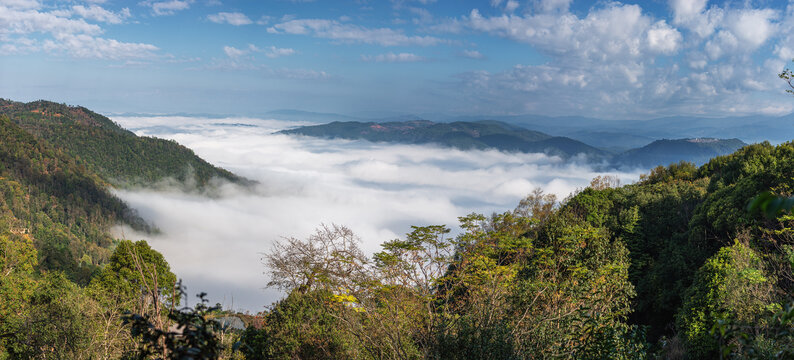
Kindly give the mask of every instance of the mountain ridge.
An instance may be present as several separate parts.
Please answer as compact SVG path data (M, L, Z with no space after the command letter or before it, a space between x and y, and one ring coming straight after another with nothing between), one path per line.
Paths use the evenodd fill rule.
M495 120L483 120L470 122L460 121L448 123L440 123L427 120L412 120L401 122L363 122L351 121L305 126L279 131L282 134L370 141L415 144L436 144L465 150L472 149L494 149L511 152L538 153L561 156L567 158L582 154L595 161L608 161L613 167L632 166L642 166L651 167L684 161L690 161L699 165L707 162L710 158L731 153L748 144L738 139L690 138L669 140L665 139L652 141L648 144L625 151L609 152L570 137L553 136L546 133ZM698 142L692 139L706 139Z
M0 99L0 115L6 115L17 125L26 131L58 148L65 150L80 163L99 175L106 181L118 187L149 185L165 180L174 179L185 185L195 181L195 188L202 189L209 185L212 179L217 178L232 182L246 184L250 181L209 163L199 157L191 150L173 141L137 135L123 128L108 118L81 106L71 106L43 100L24 103Z

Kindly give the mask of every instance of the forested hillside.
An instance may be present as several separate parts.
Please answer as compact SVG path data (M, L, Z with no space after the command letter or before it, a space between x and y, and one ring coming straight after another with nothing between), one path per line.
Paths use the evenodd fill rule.
M262 257L272 285L287 295L262 313L247 318L245 331L224 330L212 318L226 314L201 302L194 309L176 309L179 298L185 296L165 258L145 243L111 238L108 228L121 222L146 231L148 226L107 190L108 183L68 152L0 115L0 359L139 359L196 357L207 359L502 359L554 358L575 359L642 359L792 358L794 352L794 217L789 210L768 216L748 210L748 203L764 192L790 197L794 191L794 143L750 145L698 167L686 162L657 167L635 184L620 186L614 178L602 177L561 201L539 191L529 194L514 210L492 215L471 214L461 217L459 224L416 225L404 238L387 241L371 257L363 252L353 231L341 225L323 225L307 239L282 238ZM111 133L116 128L100 121L83 129L104 129ZM49 115L36 121L46 122L59 116ZM72 122L57 129L79 127Z
M122 128L106 117L82 107L76 107L45 101L23 103L0 99L0 114L5 114L15 123L27 131L70 154L80 164L98 174L106 181L116 186L150 185L162 180L172 179L202 188L215 178L236 182L248 181L223 169L213 166L197 156L189 149L172 141L150 137L140 137Z
M718 157L698 168L688 162L657 168L636 184L619 187L611 178L596 178L590 186L558 204L553 197L536 192L522 201L514 211L486 216L473 214L459 219L463 233L453 237L446 226L418 226L405 238L384 243L382 251L369 258L358 249L354 233L343 227L322 227L308 239L285 239L265 256L273 285L289 293L268 312L262 329L249 328L242 337L248 359L289 358L367 358L512 359L529 358L622 359L664 358L716 359L729 354L739 358L790 358L794 349L794 310L789 306L794 298L794 238L792 231L794 217L784 212L773 220L747 210L747 204L758 194L767 190L789 196L794 185L794 144L788 143L775 147L765 143L746 147L729 156Z
M65 153L41 141L14 124L5 115L0 117L0 232L15 234L18 238L32 239L39 253L39 267L43 270L62 270L72 280L82 284L87 283L100 264L107 261L114 241L108 233L111 226L123 222L143 230L148 229L148 225L120 200L108 192L105 182Z
M108 359L133 358L137 356L138 341L129 323L137 319L149 319L164 331L171 323L166 316L181 313L176 307L181 294L176 286L176 277L163 257L143 241L135 242L115 238L110 234L111 226L125 224L144 232L153 230L136 213L109 191L109 184L87 166L86 162L75 160L67 150L58 148L20 127L4 115L0 115L0 359ZM192 309L181 309L186 316L193 316ZM192 323L184 323L185 329L192 329Z

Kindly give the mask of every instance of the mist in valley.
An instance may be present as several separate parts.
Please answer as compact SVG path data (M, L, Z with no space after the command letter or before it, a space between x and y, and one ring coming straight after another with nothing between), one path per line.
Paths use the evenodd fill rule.
M211 194L162 189L117 190L116 194L162 231L155 235L135 233L129 229L118 229L126 238L145 239L166 257L176 274L184 280L190 293L207 292L211 301L223 303L224 307L257 312L284 295L265 286L268 281L261 258L274 241L282 237L306 238L320 223L347 225L361 238L363 249L370 254L378 250L381 243L403 236L415 225L444 224L456 230L457 218L473 212L487 214L513 209L523 197L538 187L562 199L600 175L616 175L624 184L636 181L643 170L605 173L582 161L562 159L541 154L507 153L494 150L465 151L431 146L403 145L276 135L276 131L305 124L301 122L242 118L114 117L114 121L140 135L172 139L190 148L207 161L258 182L251 189L232 184L222 184Z

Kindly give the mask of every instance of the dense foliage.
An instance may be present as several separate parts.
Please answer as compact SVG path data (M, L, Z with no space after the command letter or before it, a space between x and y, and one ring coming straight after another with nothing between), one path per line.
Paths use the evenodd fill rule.
M577 359L791 358L794 341L794 219L788 204L794 189L794 143L751 145L698 167L686 162L656 168L635 184L620 187L613 178L597 178L587 187L561 202L538 191L521 201L514 210L488 216L472 214L461 218L456 232L444 225L416 226L403 238L384 242L381 251L369 256L358 247L358 237L345 226L322 226L307 239L289 238L277 242L264 257L272 285L287 294L241 333L230 332L212 318L223 314L203 301L193 308L176 308L184 294L164 257L143 241L118 240L109 235L110 226L122 222L146 231L147 225L106 189L107 182L91 170L103 167L48 141L47 129L82 127L96 131L131 135L81 109L46 103L9 104L4 109L31 105L27 114L44 114L34 123L65 120L60 125L34 130L0 116L0 359L174 359L178 358L297 359L507 359L552 358ZM767 214L746 210L758 201L774 203L760 206Z
M357 247L354 234L344 227L324 226L307 239L285 239L264 257L274 285L289 293L266 314L262 329L249 328L241 339L248 358L572 358L717 358L724 354L739 357L783 357L791 353L794 312L788 304L794 300L794 218L785 211L770 219L746 209L754 196L765 191L789 197L794 187L794 143L773 146L765 143L745 147L732 155L716 158L699 168L684 162L654 169L636 184L619 187L609 179L595 179L591 185L557 205L551 197L534 192L513 211L489 216L474 214L460 219L461 233L453 237L445 226L416 227L406 238L383 243L383 250L368 259Z
M171 180L194 187L202 188L215 178L235 182L246 182L248 181L223 169L213 166L197 156L189 149L175 142L151 137L140 137L129 131L122 128L106 117L82 107L75 107L44 101L21 103L0 99L0 114L5 114L15 123L37 137L66 152L76 159L77 163L88 168L109 182L117 186L152 185L153 183Z
M110 227L122 221L138 229L147 230L148 226L126 205L108 191L103 181L62 151L54 148L15 125L6 117L0 116L0 234L5 233L32 240L38 252L37 265L43 270L61 270L72 280L85 285L100 265L107 261L114 241L108 233Z
M114 359L136 355L136 344L130 325L123 322L123 314L132 312L153 320L157 329L166 329L177 320L169 318L167 308L179 300L174 290L176 278L163 257L144 242L119 241L110 234L111 227L122 223L141 231L151 231L150 226L110 192L106 181L91 170L96 166L71 156L70 151L54 146L46 140L29 132L4 115L0 115L0 359Z

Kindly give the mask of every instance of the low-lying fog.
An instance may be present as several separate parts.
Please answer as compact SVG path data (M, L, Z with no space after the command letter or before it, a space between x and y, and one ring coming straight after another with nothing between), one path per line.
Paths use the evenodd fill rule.
M277 290L264 288L267 282L260 256L281 236L306 237L321 223L347 225L362 238L362 247L371 254L382 242L403 236L414 225L445 224L456 230L457 217L474 212L487 214L514 208L520 199L538 187L561 198L588 184L593 177L606 174L617 175L624 184L635 181L641 173L601 173L584 164L538 154L503 153L496 151L466 151L428 146L384 144L273 135L275 131L302 124L295 122L241 118L212 119L181 117L113 117L115 121L138 134L172 139L190 148L207 161L261 183L253 193L228 185L223 186L221 196L211 198L174 191L117 191L119 196L163 231L157 236L137 234L125 229L126 238L144 239L164 255L175 273L184 280L190 294L206 291L212 302L221 302L225 307L257 312L281 297Z

